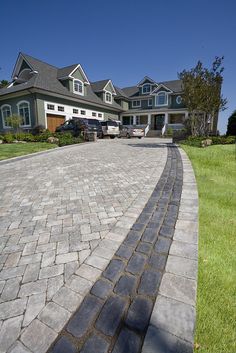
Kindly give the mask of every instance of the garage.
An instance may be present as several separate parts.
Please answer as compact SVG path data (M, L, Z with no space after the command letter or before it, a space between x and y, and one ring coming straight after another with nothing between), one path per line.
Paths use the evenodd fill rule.
M64 123L65 121L65 116L51 114L47 114L47 129L51 132L55 132L56 128L57 127Z

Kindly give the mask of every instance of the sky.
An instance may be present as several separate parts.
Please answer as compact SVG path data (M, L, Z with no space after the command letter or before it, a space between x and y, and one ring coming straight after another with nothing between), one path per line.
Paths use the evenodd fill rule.
M225 133L228 117L236 108L236 23L235 19L236 7L236 0L170 0L166 1L160 0L26 0L0 0L0 16L1 20L0 35L0 79L10 79L19 51L61 68L76 63L80 63L84 69L90 81L111 78L114 84L120 87L134 86L146 75L159 82L178 79L178 72L194 67L199 59L207 67L211 66L215 56L224 56L224 65L222 95L228 99L227 110L220 113L218 128L221 133Z

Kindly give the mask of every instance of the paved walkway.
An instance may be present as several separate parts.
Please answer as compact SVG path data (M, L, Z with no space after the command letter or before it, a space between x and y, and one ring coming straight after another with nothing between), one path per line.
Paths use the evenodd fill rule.
M194 325L197 266L197 189L191 165L185 154L172 145L166 145L159 139L105 141L60 149L8 164L0 164L0 295L0 353L77 353L188 353L192 351Z

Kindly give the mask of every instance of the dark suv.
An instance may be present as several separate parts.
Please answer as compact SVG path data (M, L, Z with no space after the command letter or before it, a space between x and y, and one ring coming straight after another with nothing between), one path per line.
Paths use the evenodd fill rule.
M78 136L81 134L85 134L88 132L95 132L97 133L97 137L100 138L102 137L102 128L99 121L95 119L79 118L75 118L73 117L72 119L68 120L64 123L58 127L56 128L56 132L69 132L74 136Z

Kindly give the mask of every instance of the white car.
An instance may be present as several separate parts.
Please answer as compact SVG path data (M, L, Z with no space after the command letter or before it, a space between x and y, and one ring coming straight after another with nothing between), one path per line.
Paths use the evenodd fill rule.
M127 138L136 137L140 139L145 136L145 127L141 125L135 125L131 126L127 125L122 125L124 126L120 126L120 137L125 137Z
M110 136L108 137L113 138L118 137L120 132L118 123L115 121L101 121L100 123L102 127L103 138L105 136Z

